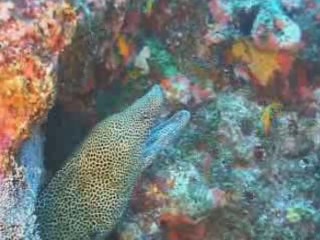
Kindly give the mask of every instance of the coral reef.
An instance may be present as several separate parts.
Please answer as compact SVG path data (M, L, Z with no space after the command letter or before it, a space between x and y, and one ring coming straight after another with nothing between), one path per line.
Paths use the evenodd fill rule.
M42 165L43 159L41 134L38 130L32 133L32 129L37 128L46 117L48 112L53 105L55 97L56 74L57 60L58 55L63 49L70 42L76 22L76 14L72 6L63 2L48 1L44 3L36 1L1 1L0 6L0 98L0 192L1 197L0 216L0 239L36 239L36 236L31 235L34 228L35 217L32 213L39 185L41 181ZM21 155L17 156L22 144L23 148ZM23 146L24 141L31 137Z
M274 49L291 50L292 51L298 48L301 43L302 33L300 27L283 12L277 1L272 1L268 3L264 3L261 7L261 9L257 14L255 22L253 24L251 35L256 46L263 49L267 49L274 50Z
M61 176L78 156L72 154L80 142L88 143L85 137L100 119L110 119L128 112L124 109L155 84L161 85L166 101L166 107L144 144L139 146L144 164L140 162L133 175L134 180L126 188L125 207L130 203L124 214L116 213L107 239L177 240L248 239L271 240L320 239L319 153L320 80L319 61L319 2L315 0L209 0L145 0L141 1L117 0L70 0L66 2L46 2L31 0L3 1L0 5L0 157L0 188L3 198L9 205L2 204L0 219L0 238L16 239L23 238L38 239L33 233L35 220L33 213L35 196L44 171L48 172L44 180L50 183L40 198L38 208L41 236L55 232L45 220L52 221L63 210L60 230L64 233L72 219L80 220L85 214L76 207L54 208L61 202L50 186L63 183ZM87 172L92 167L86 162L83 174L86 178L85 184L77 185L78 189L92 189L98 172ZM176 112L186 108L191 114L190 122L173 144L168 144L175 138L180 116L186 122L190 115L183 111L170 117L170 112ZM87 232L92 225L82 222L74 227ZM123 160L110 174L117 173L127 166ZM42 208L42 199L54 205L47 204L50 214ZM94 201L94 206L107 206L106 201ZM133 127L132 134L138 134L140 127ZM100 148L89 156L94 157L100 154ZM117 150L125 146L120 143L112 149ZM148 170L139 175L148 164ZM121 113L108 118L114 112ZM52 108L46 121L47 112ZM107 214L100 219L109 218Z
M12 160L11 159L23 141L30 134L30 130L33 125L45 118L48 111L53 104L55 96L55 76L54 69L56 65L57 55L70 40L72 36L72 28L75 26L76 16L71 6L67 4L48 2L46 4L28 3L22 7L14 3L4 2L2 7L7 11L6 19L2 19L0 27L1 37L0 36L1 47L0 60L1 64L0 71L0 83L1 87L0 94L2 100L0 104L1 117L0 122L0 171L2 176L8 171L12 170Z
M231 1L213 0L209 2L210 11L215 21L214 26L210 27L206 39L213 44L217 44L230 38L235 38L241 36L251 36L256 46L263 49L276 50L288 50L292 51L298 48L301 43L302 32L298 24L288 17L282 9L281 2L274 0L266 2L261 0L251 1L241 1L235 0ZM284 4L289 5L284 2Z
M79 10L79 23L76 29L72 43L65 49L64 53L60 55L59 64L64 67L60 69L58 76L58 88L59 94L57 99L64 107L68 112L77 112L94 115L97 102L95 92L105 90L113 84L117 84L116 79L124 78L123 73L126 66L123 62L124 54L129 61L129 53L133 52L132 46L126 35L120 32L125 26L125 18L130 1L127 0L123 1L112 0L102 1L80 1L71 1L75 7Z

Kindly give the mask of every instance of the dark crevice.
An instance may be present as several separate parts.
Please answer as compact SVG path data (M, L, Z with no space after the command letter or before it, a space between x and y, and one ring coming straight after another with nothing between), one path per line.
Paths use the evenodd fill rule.
M237 15L236 22L236 26L240 31L243 35L247 36L251 34L252 27L258 13L259 9L259 7L255 7L249 10L248 11L243 9L238 12Z
M45 125L45 141L44 152L46 157L45 162L45 167L49 172L53 173L60 169L63 164L76 148L86 135L88 131L88 127L84 117L77 113L69 113L64 111L61 105L57 104L57 105L53 107L51 111L49 112L48 119Z

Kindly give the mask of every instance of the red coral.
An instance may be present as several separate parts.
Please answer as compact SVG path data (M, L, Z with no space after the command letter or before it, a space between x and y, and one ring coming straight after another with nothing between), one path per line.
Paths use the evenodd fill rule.
M212 89L208 88L205 89L200 87L199 85L193 84L190 88L191 94L193 97L195 106L196 105L198 105L204 102L206 102L214 99L215 97L215 95Z
M163 177L156 176L152 179L140 179L133 192L133 196L131 201L131 205L132 209L136 212L144 212L152 210L161 208L165 206L168 206L171 201L167 193L174 185L174 181L167 179Z
M283 74L286 78L288 77L290 73L292 68L292 64L293 64L295 57L294 59L293 55L285 51L280 51L277 56L277 60L279 64L281 67L281 74Z
M308 79L308 76L306 67L302 65L299 65L297 69L297 92L299 97L303 100L311 100L312 98L312 92L310 88L310 83Z
M162 228L164 231L166 238L164 239L173 240L195 240L204 239L206 235L206 228L204 223L202 222L197 222L189 217L189 216L183 214L165 213L160 216L160 224Z

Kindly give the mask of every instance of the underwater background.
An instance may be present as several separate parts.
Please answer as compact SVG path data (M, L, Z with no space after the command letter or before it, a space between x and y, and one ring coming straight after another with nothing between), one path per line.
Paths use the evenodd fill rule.
M315 0L40 0L0 0L0 240L62 240L95 239L102 233L100 239L111 240L320 240L320 1Z

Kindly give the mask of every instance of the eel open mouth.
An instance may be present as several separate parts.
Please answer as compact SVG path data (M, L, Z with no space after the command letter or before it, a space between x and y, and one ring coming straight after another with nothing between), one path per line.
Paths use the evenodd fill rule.
M145 146L143 152L143 160L146 166L150 165L159 152L170 144L179 136L182 129L186 126L190 119L190 113L185 110L181 110L166 120L163 120L157 124L152 128L148 138L145 143Z

